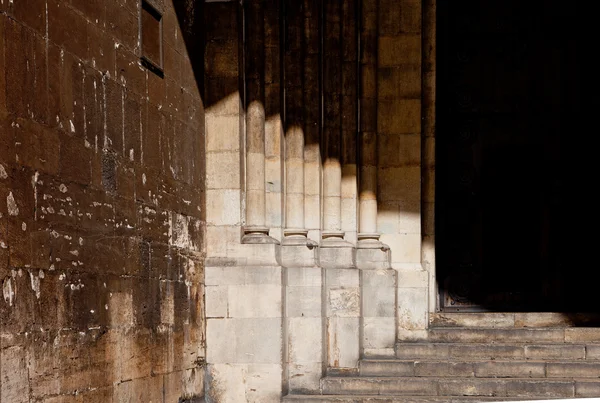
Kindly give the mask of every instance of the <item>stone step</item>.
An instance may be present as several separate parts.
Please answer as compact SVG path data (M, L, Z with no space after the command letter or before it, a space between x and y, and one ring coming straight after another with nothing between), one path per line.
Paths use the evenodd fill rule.
M432 377L426 378L408 377L327 377L321 380L321 390L324 395L369 395L410 396L478 396L520 398L538 398L542 399L551 398L600 397L600 380L559 379L483 378L444 378Z
M600 325L600 314L596 313L569 313L569 314L553 312L486 312L476 313L472 312L468 313L454 312L437 312L430 314L430 327L468 327L511 328L568 327L574 327L583 326L587 327Z
M600 378L600 362L555 362L503 360L482 361L450 360L443 361L429 360L415 360L365 359L360 361L359 366L360 376L394 377L467 377L486 378L490 377L519 378Z
M523 343L511 344L463 343L422 343L408 342L396 344L396 357L400 359L435 359L442 360L454 358L467 359L488 359L493 360L497 359L536 360L550 361L555 360L600 360L600 344L529 344Z
M427 342L437 343L532 343L541 343L545 344L550 343L600 343L600 328L480 328L446 327L435 327L429 329Z
M302 403L306 402L315 403L328 403L332 402L339 403L429 403L468 403L481 402L516 401L515 398L507 397L457 396L390 396L368 395L357 396L345 395L300 395L292 394L284 397L281 402L290 403ZM531 401L538 398L519 398L518 401ZM586 399L578 399L576 403L586 403Z

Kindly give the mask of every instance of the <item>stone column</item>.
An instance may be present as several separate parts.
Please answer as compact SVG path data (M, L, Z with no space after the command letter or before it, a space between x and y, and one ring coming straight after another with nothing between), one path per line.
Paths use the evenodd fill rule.
M304 152L304 162L305 190L304 194L305 206L305 221L304 228L309 230L308 237L315 242L320 241L321 231L321 151L320 147L321 125L321 95L320 56L321 45L320 12L320 0L304 0L304 37L305 51L303 64L304 68L303 74L304 78L303 91L305 147Z
M323 304L326 317L326 360L328 373L357 374L360 354L360 277L354 261L354 249L351 243L345 241L342 229L342 172L341 168L342 152L342 130L345 126L342 109L343 105L344 83L342 82L345 53L344 40L354 40L355 38L343 38L344 24L349 24L351 19L357 18L353 12L344 12L355 9L347 4L354 4L354 1L337 0L324 2L323 23L323 120L323 148L325 155L323 178L323 225L322 240L319 257L324 272L323 295Z
M342 119L341 123L342 135L341 156L342 170L341 193L341 228L344 232L345 240L355 245L357 241L358 196L357 181L357 148L358 126L358 106L359 101L358 94L359 84L358 43L359 39L358 32L358 8L361 0L345 0L342 6L342 74L341 107Z
M286 193L285 216L286 224L283 243L287 245L306 245L307 239L307 231L304 227L304 122L303 111L304 107L303 98L303 53L304 55L302 30L303 22L303 3L299 1L289 1L284 1L286 18L285 31L284 77L285 121L285 146Z
M343 58L342 37L342 1L327 1L325 5L324 16L323 63L323 97L324 101L323 146L325 157L323 168L323 225L320 261L323 268L347 268L354 267L354 251L351 244L344 240L344 233L341 228L341 200L342 178L341 162L342 108L342 62Z
M264 105L265 101L265 93L264 66L265 60L263 12L261 1L248 1L244 9L245 17L245 44L244 61L245 65L246 97L246 223L244 231L243 243L277 243L275 239L268 237L269 229L266 225L265 208L265 113Z
M359 217L359 228L357 250L357 264L359 268L390 268L390 251L388 246L379 241L380 235L377 231L377 101L377 58L376 51L377 47L378 29L377 0L362 0L361 5L361 24L360 31L362 48L360 58L360 105L361 109L360 124L360 150Z

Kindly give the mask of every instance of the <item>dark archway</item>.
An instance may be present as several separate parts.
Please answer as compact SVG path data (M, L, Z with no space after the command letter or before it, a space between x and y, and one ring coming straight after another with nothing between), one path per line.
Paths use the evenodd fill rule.
M579 66L582 57L579 29L579 8L577 2L501 0L486 1L468 0L437 0L437 52L436 223L437 269L441 306L443 310L532 311L594 311L592 286L587 282L585 269L574 265L573 233L569 168L578 162L566 151L581 106Z

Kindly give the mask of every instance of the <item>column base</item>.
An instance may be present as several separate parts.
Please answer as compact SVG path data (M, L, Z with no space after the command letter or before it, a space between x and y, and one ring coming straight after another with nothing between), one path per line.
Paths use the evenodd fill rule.
M269 236L269 227L253 226L248 226L244 228L244 234L241 243L244 244L279 244L279 241Z
M281 264L285 267L316 267L318 262L317 253L318 250L317 243L307 238L308 230L302 229L284 229L284 238L281 243Z
M356 268L355 251L354 245L348 242L343 239L344 233L343 231L324 231L322 234L322 241L320 246L319 259L319 264L325 269L341 269Z
M391 268L391 252L389 246L379 241L380 234L376 233L359 233L358 238L356 254L356 264L359 269L386 269Z

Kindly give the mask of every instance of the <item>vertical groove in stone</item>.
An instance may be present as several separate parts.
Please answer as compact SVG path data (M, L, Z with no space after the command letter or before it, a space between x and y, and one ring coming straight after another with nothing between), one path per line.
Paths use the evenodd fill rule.
M360 89L360 159L359 232L363 234L373 234L377 232L377 136L376 132L377 110L377 66L375 50L377 46L377 0L361 0L361 20Z
M358 104L357 100L358 96L357 87L358 74L357 67L358 52L357 39L357 7L359 0L344 0L342 10L342 68L341 111L342 115L341 126L341 157L342 171L341 194L341 228L345 233L346 240L355 242L357 234L357 117Z
M323 229L327 232L341 232L341 125L342 115L341 111L342 61L341 34L341 0L325 1L324 19L323 80L323 98L324 102L323 109L324 120L323 129L323 149L325 154L324 158L323 177Z
M266 224L276 238L281 239L281 233L283 222L283 189L282 136L281 79L280 31L281 19L281 1L274 1L267 7L263 5L264 23L264 35L265 61L264 65L265 83L265 113L266 117L265 130L265 160L266 172L265 176L266 184Z
M284 68L285 72L285 151L286 173L286 229L304 229L304 129L303 76L304 67L303 62L304 51L303 46L303 2L294 0L285 0L285 8L286 12Z
M246 226L251 227L265 227L265 215L265 102L264 67L265 61L263 11L261 1L246 1L245 6L245 68L246 94L246 148L247 152L246 169L246 191L247 203Z
M309 232L309 236L313 236L312 240L317 240L321 222L320 210L321 180L320 171L321 167L320 138L321 97L320 88L320 42L321 38L320 21L320 13L321 9L320 0L304 0L304 10L303 45L305 50L304 57L304 81L303 92L305 144L304 148L305 204L305 222L304 226Z

